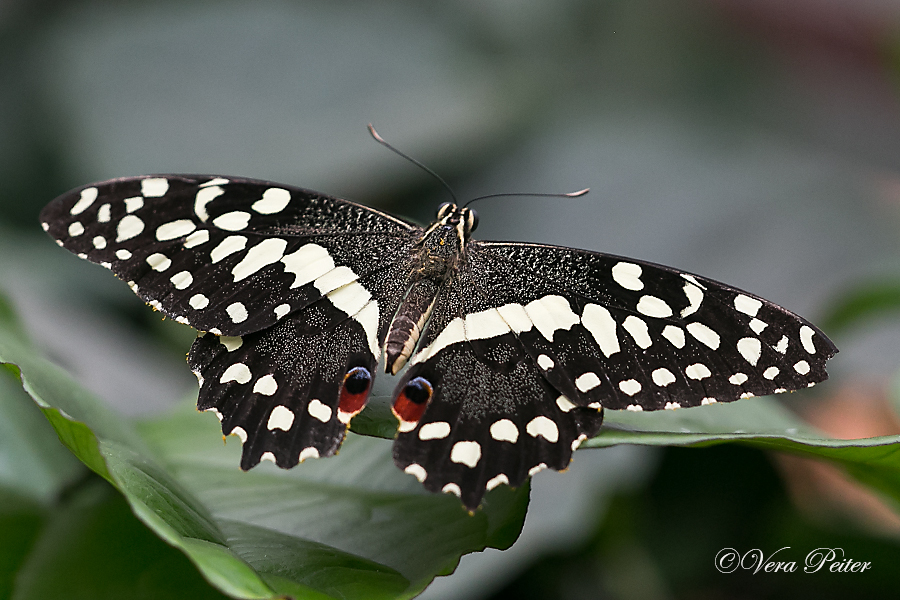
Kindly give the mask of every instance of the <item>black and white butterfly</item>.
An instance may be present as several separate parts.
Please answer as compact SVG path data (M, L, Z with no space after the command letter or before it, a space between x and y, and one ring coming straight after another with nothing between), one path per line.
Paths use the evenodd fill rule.
M825 361L838 351L831 341L804 319L768 301L712 280L637 260L564 247L473 240L478 218L473 210L448 203L439 207L435 221L426 228L370 208L309 190L243 178L201 175L159 175L111 180L76 189L54 200L41 213L42 226L62 247L111 270L156 310L201 331L187 358L200 382L198 408L217 413L224 433L238 435L243 443L241 467L246 470L267 459L286 469L308 458L330 456L338 450L350 420L365 407L379 361L389 373L409 365L394 393L393 409L400 422L393 450L397 466L420 480L428 490L455 493L470 510L477 509L486 491L504 483L516 487L541 468L565 469L579 443L599 432L605 408L639 411L688 407L804 388L826 379Z

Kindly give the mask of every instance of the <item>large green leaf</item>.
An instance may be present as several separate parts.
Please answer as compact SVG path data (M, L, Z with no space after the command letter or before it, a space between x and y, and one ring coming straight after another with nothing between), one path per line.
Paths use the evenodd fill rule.
M124 496L134 513L162 539L185 553L211 583L229 595L241 598L266 598L284 594L299 598L391 598L416 596L436 575L451 573L462 554L490 547L508 548L521 529L528 498L527 486L515 491L500 487L487 496L483 509L470 516L455 497L425 493L415 479L392 467L389 441L350 435L338 458L307 462L288 473L266 465L244 474L237 467L238 443L222 444L216 418L190 409L134 426L77 386L62 369L43 359L0 323L0 362L15 364L24 386L56 430L60 440L84 463L114 485Z
M772 398L754 398L727 404L649 413L634 413L626 411L609 411L604 429L598 436L584 443L584 447L605 447L620 444L632 444L656 446L704 446L729 442L736 442L764 449L783 451L831 461L841 465L856 478L900 502L900 435L848 440L831 438L800 420Z

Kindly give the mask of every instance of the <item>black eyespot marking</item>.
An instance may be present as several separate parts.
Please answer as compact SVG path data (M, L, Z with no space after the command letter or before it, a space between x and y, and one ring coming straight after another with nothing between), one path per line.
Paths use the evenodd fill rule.
M433 391L433 387L427 380L422 377L416 377L408 382L404 389L403 393L410 402L419 405L426 403L431 398Z
M351 369L346 375L344 381L344 387L348 394L360 394L366 391L371 383L372 377L368 369L362 366Z

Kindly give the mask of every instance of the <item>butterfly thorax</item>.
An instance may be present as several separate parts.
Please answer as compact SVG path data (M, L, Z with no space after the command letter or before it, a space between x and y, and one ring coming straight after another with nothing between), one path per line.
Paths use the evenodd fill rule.
M417 344L422 331L431 314L439 292L447 284L452 282L460 263L464 260L466 244L477 224L477 214L470 209L447 203L439 207L436 220L426 229L418 243L414 246L411 261L409 285L388 330L385 343L385 371L394 374L400 371L411 355Z

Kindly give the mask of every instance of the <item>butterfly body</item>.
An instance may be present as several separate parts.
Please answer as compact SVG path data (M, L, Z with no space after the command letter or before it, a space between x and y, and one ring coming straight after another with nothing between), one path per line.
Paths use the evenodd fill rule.
M753 295L709 279L633 259L564 247L474 240L475 212L452 204L442 205L427 228L370 208L308 190L242 178L199 175L162 175L112 180L73 190L50 203L40 215L44 228L63 247L114 272L152 307L201 331L187 358L200 382L199 408L217 413L224 431L243 440L242 469L268 459L287 469L306 459L336 453L351 419L365 406L379 362L387 373L403 373L393 395L393 410L400 423L393 450L396 464L431 490L455 493L473 511L487 491L503 483L517 487L541 468L565 469L579 443L599 432L604 408L635 410L674 409L802 388L826 379L825 362L838 350L819 330L795 314Z

